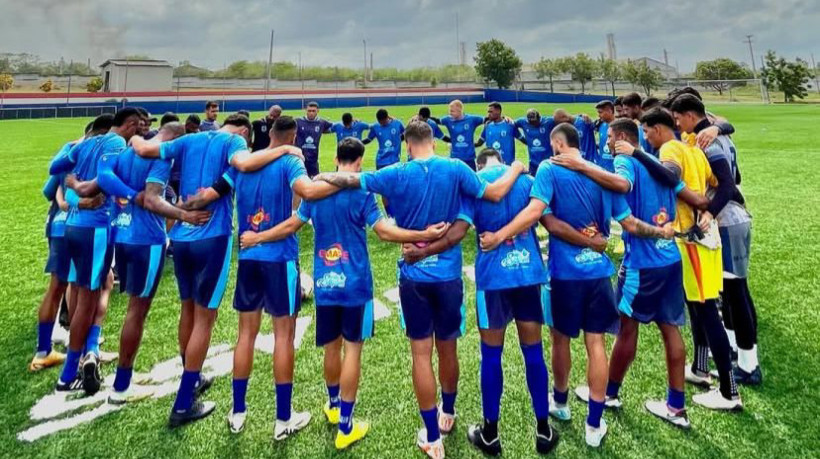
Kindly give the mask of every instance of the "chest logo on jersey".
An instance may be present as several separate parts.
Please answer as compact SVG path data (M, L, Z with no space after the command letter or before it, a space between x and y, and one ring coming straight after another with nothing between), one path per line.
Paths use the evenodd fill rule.
M267 132L267 127L266 125L262 125L261 128L261 132Z
M542 145L542 144L541 140L536 138L536 139L533 140L532 145L535 147L541 147Z
M308 136L305 140L305 143L308 144L313 144L314 142L314 140L312 136Z
M546 133L546 129L543 127L542 126L539 130L540 133L542 134Z
M391 134L394 135L395 135L397 131L395 130L397 129L393 128L391 130Z
M349 253L343 249L342 244L336 243L325 249L319 250L318 255L324 262L325 266L334 266L339 263L345 263L349 262Z
M501 131L500 135L502 136L500 137L506 137L507 135L507 131Z
M319 126L316 126L315 128L315 132L317 132L317 134L320 130Z
M500 142L496 141L492 144L493 149L498 150L502 149L501 148L501 146Z
M266 213L261 207L252 215L247 216L247 220L252 230L257 231L263 223L270 222L270 214Z
M525 249L520 250L513 250L509 252L501 262L502 267L507 268L516 268L530 263L530 253Z
M665 224L669 221L669 216L668 212L665 207L661 207L658 213L654 215L652 219L655 224L659 226L663 226Z
M320 278L316 282L316 287L322 289L340 288L344 288L346 283L346 277L343 273L339 273L331 271L326 273Z
M465 141L465 137L462 135L458 135L456 139L458 141L456 142L463 143Z

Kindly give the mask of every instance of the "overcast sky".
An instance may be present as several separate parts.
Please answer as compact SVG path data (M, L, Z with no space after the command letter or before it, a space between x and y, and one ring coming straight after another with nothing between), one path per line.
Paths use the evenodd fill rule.
M753 34L757 58L770 48L791 58L816 53L820 58L820 0L694 0L641 2L636 0L436 0L361 0L354 2L335 0L287 0L283 1L215 0L68 1L32 0L21 2L2 0L0 19L0 52L30 52L46 60L91 60L95 66L107 58L129 54L144 54L175 63L183 60L214 69L238 59L267 60L270 28L276 31L274 59L295 61L300 50L304 65L334 65L361 68L363 56L362 39L366 39L376 67L391 66L404 68L457 62L456 17L458 13L460 40L467 43L467 61L471 64L476 42L498 37L515 48L524 61L530 64L542 56L556 57L583 51L596 56L606 51L606 32L614 33L619 58L648 56L663 60L663 49L668 49L670 65L678 64L682 72L693 70L696 60L723 57L749 62L749 49L743 42L746 34Z

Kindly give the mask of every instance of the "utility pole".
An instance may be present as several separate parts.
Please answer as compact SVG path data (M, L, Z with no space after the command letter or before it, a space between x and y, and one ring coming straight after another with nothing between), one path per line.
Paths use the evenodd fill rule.
M753 44L752 46L753 40L753 35L749 34L751 35L746 35L746 40L744 40L744 43L747 43L749 48L750 55L753 74L754 77L757 78L756 71L756 66L754 57Z
M269 91L270 87L270 81L272 64L274 41L274 29L271 29L269 51L269 57L266 70L266 79L264 89L265 89L265 93L263 97L263 109L267 109L266 105L267 95Z
M366 86L367 76L368 67L367 62L367 44L366 39L363 39L363 66L364 70L363 75L363 86Z
M459 14L460 13L456 12L456 33L457 55L457 62L459 65L463 65L461 61L460 39L459 28Z

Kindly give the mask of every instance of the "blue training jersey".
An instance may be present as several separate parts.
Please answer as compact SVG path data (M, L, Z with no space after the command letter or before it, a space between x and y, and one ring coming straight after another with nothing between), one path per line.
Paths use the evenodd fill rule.
M515 120L515 126L522 131L527 145L529 156L529 164L539 165L544 160L549 159L553 154L550 142L550 134L556 123L552 118L541 118L538 126L533 126L525 117Z
M298 180L307 179L307 173L304 165L300 159L291 155L286 155L254 172L238 174L236 184L238 231L240 235L245 231L261 232L274 227L292 216L293 197L292 186ZM239 259L275 262L298 260L298 249L296 235L291 235L282 240L264 243L254 247L240 249Z
M358 190L344 190L318 201L303 201L297 211L297 217L305 222L312 219L314 230L314 283L315 301L317 306L339 306L350 307L363 305L373 300L373 280L367 247L366 226L373 227L383 216L372 193Z
M676 194L673 188L664 187L650 175L646 168L638 161L630 156L618 155L614 161L616 173L629 181L631 190L624 196L633 215L638 219L650 224L661 226L675 220L676 204ZM680 253L673 240L643 238L624 232L625 253L623 263L627 268L638 269L663 267L680 261Z
M598 151L598 156L594 162L604 169L609 172L614 172L614 157L607 143L609 124L605 122L601 122L598 129L599 140Z
M515 140L521 135L514 124L503 119L498 121L486 123L480 137L486 142L487 146L494 149L500 153L506 165L510 165L515 159Z
M166 223L165 218L139 206L131 199L127 199L116 188L109 185L109 180L118 181L127 188L129 197L145 190L147 183L158 183L164 188L170 178L171 164L167 160L143 158L137 155L132 147L119 154L104 156L101 161L98 182L100 186L114 201L112 217L113 225L116 229L115 236L115 243L139 245L154 245L166 243Z
M487 252L478 249L475 263L476 285L478 290L493 290L506 289L545 283L547 278L534 225L532 228L503 243L493 251ZM503 200L497 203L484 200L465 198L466 205L463 213L471 217L476 231L476 243L479 235L487 231L494 232L502 228L529 204L533 178L528 175L521 175ZM503 176L510 167L505 165L497 165L484 168L477 174L480 178L490 183L494 182Z
M341 142L342 139L349 137L353 137L361 140L363 132L369 128L369 124L359 121L354 121L350 127L346 127L343 123L339 122L335 123L331 126L331 130L336 134L337 142Z
M56 197L58 188L62 187L65 194L65 173L54 175L50 175L44 187L43 191L44 195L50 202L46 223L46 238L59 237L63 237L65 233L65 228L68 212L61 209L58 204ZM55 154L54 158L66 156L76 142L72 141L67 143Z
M599 233L606 237L609 236L611 217L614 211L617 220L621 220L629 214L629 209L622 195L615 195L596 184L593 180L582 174L544 161L539 167L531 194L532 198L538 199L547 204L554 215L578 230L590 236ZM550 238L548 263L550 279L573 280L596 279L612 276L614 267L607 255L567 243L556 237Z
M180 163L180 180L179 197L184 201L194 196L202 189L210 187L222 176L232 185L235 172L229 172L230 162L235 154L249 149L245 139L237 135L219 131L211 131L202 133L189 134L169 142L161 143L159 156L163 159L173 159ZM232 234L233 198L232 194L221 197L206 207L211 213L211 218L205 225L197 226L178 221L172 228L169 235L172 241L194 241Z
M441 124L447 128L451 139L450 157L462 160L469 161L474 160L476 156L474 142L474 137L476 128L482 125L484 121L483 117L472 115L465 115L460 119L457 120L448 115L440 119Z
M585 160L594 163L598 146L596 145L594 124L586 122L584 118L580 116L576 116L574 124L579 135L579 148Z
M73 169L64 172L71 172L81 181L90 181L97 178L97 169L100 159L107 154L118 154L127 147L124 138L112 132L104 135L89 138L75 145L64 158L74 165ZM66 224L70 226L102 228L109 226L111 215L111 199L109 198L104 205L96 209L81 209L73 206L69 208ZM59 157L55 158L55 162L60 161ZM52 174L59 171L51 170Z
M400 162L401 158L402 144L401 137L406 127L398 120L394 119L384 126L377 122L370 126L368 137L369 140L377 139L379 146L376 156L376 166L381 167Z
M362 189L383 195L390 203L390 212L400 227L411 230L425 230L427 226L441 222L451 223L458 219L462 196L482 198L486 185L464 162L456 159L433 156L424 160L419 159L385 168L375 172L363 172L360 177ZM460 244L440 254L432 256L412 265L399 261L400 275L404 278L420 282L436 282L453 280L461 277L462 254L461 245Z

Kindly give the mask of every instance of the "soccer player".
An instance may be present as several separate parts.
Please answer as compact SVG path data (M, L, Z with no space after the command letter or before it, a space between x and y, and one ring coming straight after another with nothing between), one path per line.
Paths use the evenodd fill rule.
M711 191L710 203L702 211L717 219L722 243L724 322L730 324L727 328L730 344L734 341L738 350L738 363L734 370L735 380L741 384L758 385L763 382L757 354L757 315L747 281L751 236L751 217L744 205L744 198L735 184L735 179L739 174L736 169L736 147L729 137L720 135L704 151L718 183ZM695 95L683 94L672 103L671 109L678 125L683 133L690 134L688 138L694 141L694 136L712 125L707 116L705 106ZM697 368L701 374L707 373L706 368Z
M643 101L640 95L634 92L626 94L622 97L623 105L623 112L625 117L633 120L636 124L640 124L640 121L643 111L642 107ZM652 155L658 158L658 153L646 139L641 128L639 131L639 143L643 151Z
M56 391L70 391L76 376L82 352L86 351L82 367L82 387L87 394L92 395L99 390L101 383L99 372L99 346L100 326L95 324L100 306L100 297L109 272L113 255L113 247L111 243L110 206L106 205L93 209L70 208L66 222L65 236L69 255L76 272L76 285L77 305L71 319L69 347L62 373L56 385ZM125 107L114 115L110 131L104 135L91 137L75 145L66 155L55 158L50 167L50 174L72 173L80 182L93 182L97 177L98 161L106 154L117 154L125 149L126 141L135 135L142 119L138 110L131 107ZM81 197L85 193L77 192Z
M75 279L70 266L71 262L67 249L64 234L69 204L66 200L65 193L64 174L55 176L50 176L43 189L43 194L50 202L46 226L46 235L48 242L49 252L45 270L50 276L49 284L38 311L38 343L36 353L29 366L29 370L33 372L64 363L65 355L52 349L53 332L60 303L67 298L67 289L69 282L73 283ZM104 196L99 194L93 198L78 199L78 195L71 193L75 201L71 205L82 208L95 208L104 204ZM66 143L54 157L67 155L71 148L83 139ZM110 127L111 115L106 115L107 122L106 132ZM86 133L91 132L92 123Z
M419 109L417 114L412 117L410 121L418 120L428 123L433 131L433 137L448 143L451 141L449 137L445 135L439 126L440 120L432 116L430 108L426 106L419 107Z
M335 132L337 139L337 144L341 142L344 138L351 137L361 140L363 132L371 127L366 123L354 119L352 114L348 112L343 114L340 122L334 123L330 129Z
M616 193L624 194L633 216L620 222L625 230L626 253L619 271L616 298L621 316L620 327L611 355L605 405L610 408L620 408L619 390L636 353L639 323L655 322L660 330L666 352L668 379L667 399L663 401L648 400L645 405L648 411L680 428L688 429L690 425L685 409L684 379L685 349L679 327L685 324L684 303L680 254L672 240L674 230L671 223L675 218L675 187L666 186L652 177L645 167L633 157L622 154L615 157L615 174L564 155L556 157L552 162L585 174L601 186ZM612 121L608 129L609 150L615 152L617 143L638 148L638 127L629 119L622 118ZM575 393L584 400L589 399L589 387L579 387Z
M156 144L134 137L132 144L137 154L147 158L175 159L180 162L181 177L180 190L181 206L187 210L199 209L207 195L199 190L209 191L214 183L224 183L218 191L219 197L207 206L212 218L205 224L197 227L178 220L169 234L174 248L174 266L182 305L179 326L179 342L184 368L179 390L169 418L169 426L173 428L208 416L216 408L214 403L195 400L195 395L204 391L212 382L200 375L210 340L212 330L227 282L232 251L232 220L233 214L232 179L229 167L241 172L249 172L260 168L284 154L292 151L293 147L263 150L250 154L248 142L252 127L249 119L240 115L229 115L220 130L187 135L173 141Z
M190 114L186 119L185 124L185 133L188 134L196 133L200 132L201 121L198 115L194 114Z
M115 229L115 251L120 279L120 289L129 295L128 307L120 338L119 358L114 383L114 391L107 400L114 405L141 400L153 394L147 390L134 390L130 384L135 359L141 340L145 321L160 279L164 264L166 243L165 218L180 220L191 225L202 225L211 217L208 211L186 211L172 205L163 198L170 175L171 162L158 159L147 159L139 157L131 147L122 153L104 156L99 163L98 182L100 188L115 199L113 222ZM157 144L174 139L184 134L184 128L178 121L164 124L151 142Z
M362 142L366 145L376 139L378 139L379 148L377 152L375 161L377 170L401 162L401 146L404 139L405 126L400 121L390 117L386 109L379 109L376 113L377 123L370 126L368 137Z
M720 377L720 388L693 396L693 402L710 409L723 410L742 410L742 403L734 378L731 359L731 348L717 311L717 300L723 287L722 276L723 267L718 232L708 212L699 213L694 205L695 201L682 199L682 193L677 201L675 231L683 236L675 240L681 254L683 271L683 281L687 305L692 323L692 330L695 347L695 361L686 374L687 381L705 386L711 382L710 376L702 371L706 366L710 350ZM647 140L658 150L663 168L659 168L672 178L668 182L681 181L695 196L704 197L708 186L717 187L718 183L706 157L701 150L678 141L675 137L675 122L671 114L660 108L655 108L643 115L641 119ZM643 164L652 171L651 163L644 159Z
M523 140L523 136L513 121L502 114L502 105L497 102L492 102L488 104L487 115L487 120L478 142L476 142L475 147L480 147L485 143L492 148L500 153L505 163L509 165L515 161L515 139L519 138Z
M314 229L314 276L316 280L316 345L324 348L324 374L329 399L323 408L328 422L339 426L334 446L343 449L364 437L369 429L369 423L352 421L361 370L361 353L363 342L373 335L373 299L372 278L367 250L365 227L369 225L382 240L390 242L422 242L438 239L449 227L443 223L433 225L423 231L407 231L387 222L378 207L373 194L358 189L342 191L318 201L303 201L296 214L275 227L259 232L248 230L242 234L241 243L244 249L268 242L287 239L295 245L293 234L307 222L312 220ZM337 147L336 163L340 172L360 172L365 147L358 139L346 138Z
M591 162L595 161L598 147L595 142L595 125L587 114L580 114L576 116L572 116L565 109L556 109L553 115L553 126L563 123L568 123L574 125L579 134L580 150L584 159Z
M179 122L179 117L174 113L169 111L164 113L160 120L160 128L165 125L172 122ZM147 140L149 140L158 134L159 129L153 129L148 132L144 138Z
M253 142L252 151L255 151L267 148L270 143L270 132L274 123L282 114L282 108L278 105L272 105L269 109L268 113L262 118L252 122L253 132Z
M608 256L557 238L551 238L548 257L551 291L551 307L546 319L551 328L553 361L554 387L553 399L550 403L550 414L562 420L569 420L568 391L570 363L570 339L576 337L582 329L588 356L587 373L590 388L589 411L586 422L586 443L597 448L607 432L607 423L602 419L605 397L607 362L603 333L614 329L618 318L610 278L614 268ZM529 204L510 222L496 232L487 232L481 235L481 249L487 251L525 231L541 218L547 208L559 219L588 235L600 234L606 237L609 233L611 213L616 209L619 219L626 204L621 200L613 200L610 193L582 174L543 161L536 175ZM560 123L551 133L552 148L556 155L569 155L581 159L578 131L571 123Z
M613 153L610 149L608 143L608 132L609 124L615 121L615 115L613 102L608 100L600 101L596 106L596 110L599 118L597 126L598 136L598 156L595 162L605 170L609 172L614 172L614 162Z
M613 103L614 110L615 114L615 118L620 118L624 117L623 97L621 96L617 96L619 97L616 97Z
M534 177L538 167L543 160L549 159L553 154L549 140L549 135L554 125L554 120L551 118L542 118L538 110L531 108L527 110L526 117L519 118L515 122L515 126L523 132L523 136L517 139L527 145L529 157L529 175Z
M305 158L305 165L308 176L312 178L319 173L319 148L322 135L331 131L332 123L318 117L319 110L319 106L317 102L309 102L305 110L305 116L297 119L297 128L296 147L300 148Z
M206 102L204 115L204 119L199 125L199 131L203 132L219 130L221 125L217 121L217 117L219 113L219 106L218 102L212 100Z
M455 418L455 403L458 379L457 339L463 332L463 288L461 274L461 246L457 243L445 252L412 265L400 262L399 284L403 322L413 356L413 382L424 426L417 435L417 444L429 457L444 458L444 448L441 439L440 426L445 434L452 430ZM420 230L439 222L451 223L456 220L462 196L480 197L498 202L509 190L525 167L517 161L502 178L491 184L487 184L477 177L463 162L436 156L431 127L427 123L411 122L405 132L408 154L414 159L401 165L385 168L375 172L323 174L319 177L332 184L346 188L359 188L380 194L389 199L397 224L402 228ZM436 403L436 381L432 366L432 355L434 344L439 357L439 377L442 387L441 416Z
M476 170L474 137L476 128L483 125L484 121L483 117L475 115L463 114L463 103L459 100L455 100L449 103L449 114L441 119L440 123L447 128L451 140L450 157L461 160L467 164L472 170Z

